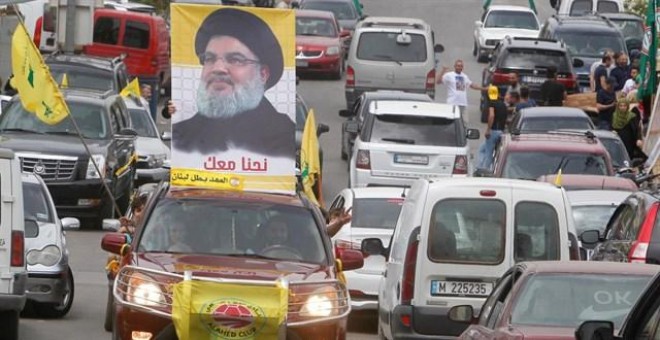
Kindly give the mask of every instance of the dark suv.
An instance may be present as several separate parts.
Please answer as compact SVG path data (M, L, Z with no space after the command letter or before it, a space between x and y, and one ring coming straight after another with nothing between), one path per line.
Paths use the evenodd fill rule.
M61 84L65 73L68 84L68 88L93 90L103 92L110 91L117 94L128 84L129 78L127 69L122 57L110 58L106 58L84 55L74 55L55 53L48 56L45 60L50 70L53 77L58 84Z
M591 65L601 59L604 52L609 49L616 52L622 51L627 52L625 40L617 26L604 17L599 15L595 15L574 17L559 17L555 15L547 19L540 32L539 37L547 39L553 39L564 42L568 51L572 57L581 59L584 64L576 69L579 85L581 92L590 92L590 87L589 73Z
M131 124L130 116L122 98L109 92L82 92L73 90L63 92L72 117L76 122L92 156L90 158L77 133L70 118L66 118L58 124L48 125L39 120L36 115L25 110L21 104L19 98L15 96L0 116L0 146L14 150L21 160L22 170L40 175L46 183L55 203L58 215L76 217L91 222L95 228L101 228L102 220L111 216L113 212L113 204L103 185L103 181L108 184L122 212L126 210L133 187L136 160L134 144L136 132L129 128ZM92 159L99 165L101 175L96 171Z
M505 95L509 82L509 74L517 71L521 84L530 88L530 97L538 102L541 98L540 87L547 78L546 74L548 67L553 66L557 68L557 78L566 88L568 93L574 93L578 91L576 76L572 66L581 67L583 64L581 60L572 60L564 44L554 40L516 37L515 38L507 37L498 44L491 55L489 64L482 73L482 84L486 86L493 84L499 88L501 98ZM483 92L481 99L482 122L486 122L487 112L487 93Z

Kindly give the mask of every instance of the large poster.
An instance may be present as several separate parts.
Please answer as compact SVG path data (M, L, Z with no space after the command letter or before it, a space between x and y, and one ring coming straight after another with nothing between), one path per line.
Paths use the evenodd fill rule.
M291 193L295 191L295 85L295 13L291 10L284 10L187 4L171 4L172 24L172 99L178 110L172 119L172 184L176 185Z

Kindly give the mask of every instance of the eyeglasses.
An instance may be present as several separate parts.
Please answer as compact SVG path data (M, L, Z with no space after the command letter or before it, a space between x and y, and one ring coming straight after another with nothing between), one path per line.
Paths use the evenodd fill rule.
M218 60L222 60L224 64L228 67L234 68L239 67L244 67L248 65L255 64L260 64L259 60L250 59L240 54L228 54L223 56L219 56L210 52L206 52L199 55L199 60L201 65L208 66L213 66Z

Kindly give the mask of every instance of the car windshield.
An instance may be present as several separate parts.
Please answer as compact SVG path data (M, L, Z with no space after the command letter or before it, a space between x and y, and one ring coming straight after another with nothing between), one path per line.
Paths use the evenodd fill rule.
M153 119L150 115L149 112L144 109L139 109L133 108L129 110L131 118L132 128L137 132L138 136L142 137L153 138L159 138L158 132L154 124Z
M533 152L510 152L505 162L502 177L507 178L535 180L542 175L556 174L561 169L563 174L577 174L608 175L607 163L602 155L583 154L562 152L551 152L535 151Z
M557 326L575 328L585 321L590 320L598 320L613 321L615 329L620 328L625 317L651 278L651 276L606 274L544 274L531 275L524 284L522 291L514 303L510 321L511 325Z
M394 229L399 216L403 202L403 198L361 198L354 201L352 208L352 213L351 228L357 228Z
M98 69L71 66L60 64L50 64L48 65L54 80L59 84L61 84L65 74L69 88L90 89L103 92L114 89L113 73L109 71L105 71Z
M459 133L461 129L457 119L451 119L423 116L397 115L391 115L375 115L370 137L368 141L373 142L418 145L445 146L464 146L466 142Z
M15 131L30 132L40 134L78 135L70 118L67 117L57 124L51 125L45 123L38 119L36 115L25 110L19 100L11 102L10 106L5 109L0 117L0 132ZM104 111L103 106L85 103L73 102L66 102L72 116L75 120L84 138L91 139L107 139L110 135L110 127L104 116Z
M610 18L610 21L617 25L617 26L622 33L625 39L629 38L642 39L644 35L644 28L643 24L641 20L625 19L620 19Z
M551 66L556 67L559 72L570 72L570 66L566 54L561 51L534 49L523 49L513 48L508 50L506 56L502 62L501 68L526 69L546 69Z
M39 222L53 223L53 217L46 194L41 185L37 183L23 182L24 217L27 219L34 219Z
M397 37L401 34L397 32L364 32L359 37L359 41L357 49L357 58L361 60L395 62L425 62L427 59L427 48L425 39L423 35L418 34L406 33L410 39L410 43L397 43Z
M337 37L338 35L332 20L321 18L297 17L296 20L296 35L309 36L334 37Z
M533 13L520 11L506 11L491 11L486 19L484 26L488 28L507 28L522 29L537 30L539 29L537 20Z
M327 11L332 12L337 20L353 20L358 18L357 12L354 9L348 2L332 1L328 2L320 1L308 1L303 3L302 9L314 10Z
M581 235L584 231L591 230L599 230L602 235L609 220L617 206L615 205L586 205L584 206L573 206L572 209L573 217L578 235Z
M248 203L240 200L222 200L177 198L165 198L160 201L148 217L138 247L138 251L195 254L205 254L222 256L257 257L322 264L327 263L325 248L320 234L324 229L319 227L311 212L307 209L257 201Z
M610 155L613 167L618 168L625 167L629 167L631 163L626 149L623 143L620 139L616 138L598 138L607 150Z
M565 31L561 30L557 31L558 39L564 41L570 54L575 57L581 57L600 58L604 52L608 50L619 51L624 51L625 49L623 40L621 36L613 33L607 34L600 34L589 31Z
M520 125L520 131L537 131L541 132L565 129L573 129L586 130L593 129L593 126L588 117L580 118L566 118L558 119L551 117L535 117L533 118L529 118L523 119Z

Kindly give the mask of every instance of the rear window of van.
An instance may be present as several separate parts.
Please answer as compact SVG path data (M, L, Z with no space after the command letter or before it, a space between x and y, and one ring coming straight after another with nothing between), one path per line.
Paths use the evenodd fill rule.
M401 44L397 43L398 32L365 32L360 35L357 50L357 58L361 60L399 62L425 62L427 59L427 49L425 37L420 34L412 34L408 33L411 39L410 44Z
M99 17L95 22L94 26L93 37L93 43L99 43L115 45L119 44L120 21L119 19L106 17Z
M94 24L93 42L112 45L120 45L131 48L148 49L150 44L150 28L148 23L134 20L126 20L124 32L123 41L120 42L120 33L121 19L106 17L99 17Z

